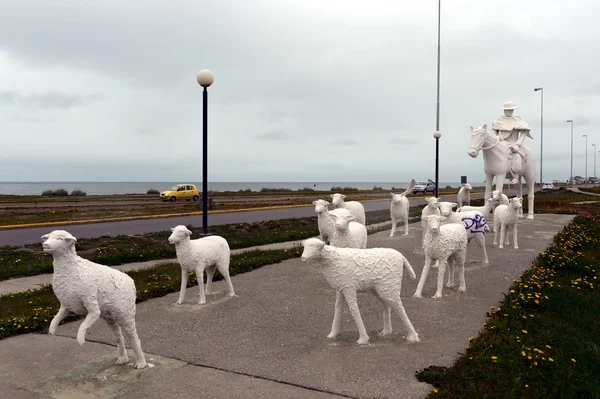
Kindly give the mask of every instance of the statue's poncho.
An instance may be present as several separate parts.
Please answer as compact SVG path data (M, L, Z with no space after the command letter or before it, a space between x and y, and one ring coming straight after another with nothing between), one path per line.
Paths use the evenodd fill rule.
M507 117L505 116L501 116L494 121L492 125L492 129L498 132L499 136L502 140L506 140L511 135L514 130L520 130L525 132L529 138L534 139L530 134L530 128L528 124L522 117L518 116Z

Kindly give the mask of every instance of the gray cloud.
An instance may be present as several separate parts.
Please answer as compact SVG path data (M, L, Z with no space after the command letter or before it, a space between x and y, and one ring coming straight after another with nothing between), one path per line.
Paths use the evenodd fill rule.
M31 107L45 109L66 109L80 106L84 106L99 100L103 99L103 96L97 94L84 96L78 95L73 95L57 92L50 92L42 94L21 94L14 91L4 91L0 93L0 103L8 105L15 105L25 107Z
M342 146L346 147L347 146L351 147L359 145L358 144L358 142L356 140L352 139L337 139L339 140L334 140L330 142L329 141L329 145L334 146Z
M291 136L290 134L282 130L275 130L262 134L258 134L255 138L258 140L269 140L267 141L276 140L288 140L292 137Z

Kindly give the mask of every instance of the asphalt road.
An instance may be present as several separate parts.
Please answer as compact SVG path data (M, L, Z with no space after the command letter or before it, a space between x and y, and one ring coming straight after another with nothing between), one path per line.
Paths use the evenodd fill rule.
M167 230L178 225L202 226L202 215L187 216L99 223L79 224L16 229L0 230L0 246L32 244L40 241L41 236L57 229L67 230L77 238L91 238L106 235L133 234L141 234ZM262 221L315 216L314 207L276 209L271 210L236 212L216 214L209 214L208 219L209 226L216 225ZM370 202L363 203L366 211L389 209L390 200ZM410 200L410 206L425 204L424 198L415 198ZM456 201L456 195L441 196L445 201ZM483 197L483 194L471 195L472 199Z

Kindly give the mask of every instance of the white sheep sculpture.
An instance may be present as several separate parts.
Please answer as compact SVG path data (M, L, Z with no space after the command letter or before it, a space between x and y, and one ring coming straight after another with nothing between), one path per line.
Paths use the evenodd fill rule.
M318 239L312 238L303 242L304 248L301 259L306 262L315 262L321 266L323 274L331 287L341 294L336 296L335 313L331 331L327 338L333 339L339 334L342 304L341 295L345 298L352 316L359 332L359 338L356 344L368 344L369 338L361 317L357 301L357 292L370 291L377 295L384 307L384 327L380 334L385 336L392 334L391 313L392 308L400 317L408 331L407 340L413 342L419 341L418 335L410 321L403 306L400 294L404 267L414 280L416 276L407 259L398 251L388 248L372 248L368 249L340 248L327 245Z
M217 236L209 236L193 240L190 239L192 232L182 225L171 229L172 233L168 239L170 244L174 244L176 249L177 259L181 267L181 286L179 298L176 304L179 305L184 301L188 278L190 272L195 272L198 281L199 293L199 304L206 304L206 295L212 294L211 285L215 270L219 271L226 281L228 288L228 296L233 297L235 294L229 274L230 250L228 243L223 237ZM206 271L207 277L206 290L204 286L204 271Z
M498 229L500 229L500 237L499 248L504 248L504 244L509 245L509 240L508 235L511 229L513 233L513 243L514 249L518 249L517 227L517 223L519 216L519 210L522 210L522 198L517 197L515 198L511 198L508 205L499 205L494 212L494 245L497 245L497 237Z
M347 197L342 194L336 193L331 195L332 203L336 209L341 208L345 208L349 210L355 217L355 221L364 225L366 224L366 219L364 207L360 202L354 201L350 201L346 202L343 200Z
M315 206L315 213L317 213L318 223L318 227L320 235L320 239L326 243L330 243L331 238L333 237L334 227L334 223L331 217L330 217L328 208L329 202L322 199L317 200L312 202Z
M445 202L438 202L436 205L440 208L441 216L446 217L442 224L446 224L455 223L460 224L466 229L469 244L474 239L478 242L482 249L483 255L483 263L489 263L485 243L485 237L486 233L489 229L486 218L481 212L477 211L453 212L452 208L457 207L457 203Z
M464 276L464 267L468 240L466 229L460 224L451 223L453 224L440 225L446 217L435 215L430 215L422 218L426 224L424 244L425 260L425 264L414 297L421 298L425 282L430 268L435 261L439 261L439 266L437 282L437 289L433 298L441 298L442 294L444 275L447 263L450 270L449 274L447 286L451 288L454 284L454 275L457 267L460 267L460 282L459 291L466 291L466 284Z
M457 195L457 200L458 206L459 208L465 205L469 206L470 204L470 192L472 191L472 187L469 183L465 183L460 189Z
M426 222L422 218L431 215L441 215L439 207L436 205L439 200L437 197L426 197L427 204L422 210L421 216L422 238L421 243L423 243L425 235Z
M390 209L391 219L392 223L392 227L390 237L394 236L396 232L397 222L402 219L404 226L404 235L408 235L409 206L409 201L406 196L411 193L415 185L415 179L411 179L408 187L403 193L399 194L390 193L392 198Z
M58 325L70 312L86 316L84 320L79 327L77 334L77 340L80 345L84 344L87 331L99 318L103 318L109 325L117 339L118 355L117 364L124 364L128 362L128 354L125 345L123 331L130 341L136 356L134 367L139 370L147 365L136 330L135 318L136 310L136 288L133 279L125 273L106 266L94 263L77 255L75 248L76 238L66 231L62 230L56 230L41 237L44 252L53 255L53 267L52 288L60 303L60 309L51 322L49 329L50 335L55 335Z
M346 209L343 208L328 212L334 223L334 233L330 245L337 247L354 248L364 249L367 245L367 231L365 225L354 221L355 217Z

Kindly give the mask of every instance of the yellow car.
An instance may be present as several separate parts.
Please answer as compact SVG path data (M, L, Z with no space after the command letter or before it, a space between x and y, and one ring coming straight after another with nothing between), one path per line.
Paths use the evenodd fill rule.
M174 186L169 190L161 192L160 197L164 202L169 201L174 202L179 199L184 199L187 201L192 200L195 202L197 202L199 198L199 194L198 190L196 186L192 184L179 184Z

